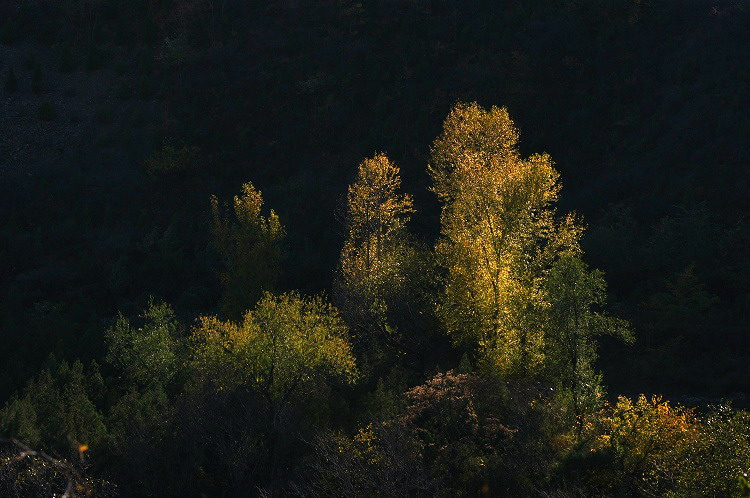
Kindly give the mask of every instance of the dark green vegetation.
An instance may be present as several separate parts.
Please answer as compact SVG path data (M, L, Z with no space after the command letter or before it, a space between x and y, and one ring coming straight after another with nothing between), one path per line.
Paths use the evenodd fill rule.
M367 1L294 2L66 0L0 3L0 77L3 82L0 127L0 326L0 400L10 399L0 418L0 435L11 434L133 494L286 492L399 494L416 489L430 496L438 489L566 493L741 493L740 475L748 470L746 414L705 409L696 414L651 400L615 401L602 392L600 371L612 393L662 392L667 398L702 404L730 397L741 407L750 388L750 227L747 222L750 149L750 6L740 1ZM513 320L487 328L496 311L479 297L505 294L478 280L468 303L460 270L472 244L445 243L447 221L425 165L436 165L430 147L456 101L504 105L523 132L520 157L546 150L565 184L557 203L561 214L576 209L588 227L579 242L566 241L568 253L537 259L544 284L515 275L510 290L548 296L526 304L545 313L514 315L546 333L544 344ZM372 160L387 175L389 158L402 172L395 221L375 229L352 218L346 195L361 159L386 150ZM335 331L324 350L294 348L298 356L271 355L266 344L307 344L288 330L313 321ZM592 329L580 325L573 311L628 320L637 340L627 346L617 321L609 322L596 360ZM68 470L43 468L24 493L63 492ZM494 333L535 344L518 354L484 339ZM374 260L366 255L370 236L387 241ZM586 285L576 301L564 300L576 278ZM16 481L17 466L0 470L2 484ZM719 453L712 469L687 465ZM322 299L304 297L327 291L342 318ZM517 233L520 242L539 225L536 220ZM109 484L89 483L107 493Z

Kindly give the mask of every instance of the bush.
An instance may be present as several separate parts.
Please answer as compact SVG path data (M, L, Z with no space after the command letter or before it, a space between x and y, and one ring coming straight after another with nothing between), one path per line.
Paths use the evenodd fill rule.
M700 417L691 409L673 405L657 396L650 398L642 395L635 400L620 396L614 405L606 405L588 427L591 431L588 447L584 444L569 456L565 465L571 473L560 480L576 480L593 494L600 495L693 496L742 496L743 479L750 470L750 413L719 407Z
M702 418L698 431L699 437L691 447L678 482L681 490L705 496L750 496L746 478L750 472L750 413L743 411L734 411L725 406L714 410Z
M497 378L449 372L441 373L405 393L406 407L385 420L364 425L351 437L335 432L324 433L316 443L316 457L312 461L307 487L311 496L327 496L345 490L345 495L420 496L471 496L481 494L504 496L528 496L545 481L558 452L550 442L547 420L541 408L548 406L543 393L533 388L505 385Z
M666 492L675 488L676 478L684 462L689 448L698 438L698 422L692 410L672 405L656 396L649 399L642 395L635 402L625 397L620 397L614 406L605 408L606 415L601 419L606 429L599 439L602 448L613 453L619 470L620 483L632 492L661 496Z

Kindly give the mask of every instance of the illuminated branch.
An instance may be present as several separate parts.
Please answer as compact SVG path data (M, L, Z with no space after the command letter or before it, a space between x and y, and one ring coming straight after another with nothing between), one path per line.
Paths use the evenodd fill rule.
M86 482L87 479L70 463L65 460L57 459L40 450L35 450L14 438L0 438L0 443L5 444L12 444L21 451L18 454L5 460L4 464L21 461L29 457L35 457L40 458L48 462L57 470L65 475L67 482L64 493L59 497L64 498L75 498L77 492L81 492L87 496L91 490L89 485ZM79 451L81 454L89 449L87 445L79 445Z

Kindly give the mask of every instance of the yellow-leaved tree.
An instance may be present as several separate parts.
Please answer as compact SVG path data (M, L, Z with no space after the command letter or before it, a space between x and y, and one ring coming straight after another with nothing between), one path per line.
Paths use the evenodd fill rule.
M195 401L201 413L195 416L200 421L202 416L219 418L202 422L207 429L216 428L214 433L202 434L205 447L231 455L228 465L236 494L243 494L248 482L256 482L260 479L276 482L287 472L290 455L299 454L305 446L305 438L312 438L316 426L326 414L332 385L341 382L354 383L359 377L355 359L350 346L348 328L334 307L321 297L308 297L292 292L279 295L265 293L252 310L246 312L241 322L226 321L213 317L202 317L193 331L191 345L192 392L198 396ZM237 452L236 437L245 452Z
M349 344L348 329L335 308L319 297L304 297L294 292L278 295L266 293L253 310L246 312L241 322L223 321L213 317L202 317L193 333L193 367L203 380L221 390L230 390L240 387L251 387L268 401L275 412L281 411L296 393L304 390L313 381L323 381L332 377L340 377L349 382L355 381L358 375L355 360Z
M406 226L413 211L411 195L399 193L401 185L399 168L392 163L385 154L378 154L370 159L366 159L360 164L355 182L349 186L347 197L346 228L346 239L341 254L341 277L346 288L357 293L372 297L381 293L384 286L397 284L403 278L399 274L403 261L407 235Z
M413 210L411 196L400 192L401 183L399 168L392 163L385 154L378 154L371 158L366 159L360 164L355 182L348 189L345 224L346 238L341 253L335 293L337 303L342 307L348 321L358 330L361 341L371 346L371 337L363 337L374 333L387 335L390 328L388 316L398 302L402 302L401 296L404 286L410 283L410 265L415 261L415 251L407 230L407 225Z
M267 217L261 214L264 201L261 192L248 182L242 185L241 194L234 197L231 209L226 205L223 210L216 196L211 197L213 224L214 245L220 255L224 268L220 275L224 290L222 309L229 317L238 318L260 298L263 291L273 291L280 275L283 253L282 246L285 235L285 231L276 214L272 209Z
M447 331L457 340L475 346L485 364L509 376L528 376L538 372L544 364L545 313L548 306L543 287L544 277L560 254L578 255L581 227L571 215L560 219L556 214L555 206L560 188L559 176L547 154L535 154L523 159L518 150L519 133L505 108L493 107L487 110L476 104L457 103L445 120L442 132L432 145L429 172L434 182L432 188L442 202L441 237L436 246L438 259L447 272L445 290L438 308L438 313Z

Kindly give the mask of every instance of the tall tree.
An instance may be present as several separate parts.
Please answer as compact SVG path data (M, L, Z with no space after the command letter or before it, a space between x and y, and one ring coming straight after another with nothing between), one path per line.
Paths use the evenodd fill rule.
M545 349L548 360L548 370L550 377L562 395L569 398L573 416L578 416L591 411L598 406L602 388L601 379L594 369L596 357L596 336L611 335L632 343L633 336L626 321L609 316L600 311L606 302L606 283L600 271L588 269L585 263L575 256L564 256L555 262L545 280L544 289L548 304Z
M346 239L340 258L341 276L344 287L371 300L382 294L388 286L398 285L402 277L399 273L402 268L407 236L406 227L413 209L411 196L399 193L401 183L399 168L390 161L385 154L377 154L373 158L364 160L359 166L357 178L353 184L349 186L347 198L346 229Z
M288 465L304 452L305 437L312 437L312 425L324 418L331 384L337 381L354 383L359 375L349 342L348 329L336 310L321 297L303 297L296 293L277 295L266 293L253 310L247 312L242 322L222 321L214 317L202 317L193 334L193 367L198 381L193 392L205 394L189 404L204 406L190 422L208 433L219 430L220 436L206 441L209 446L229 454L230 466L246 477L232 483L246 490L247 482L270 482L287 478ZM227 433L238 439L225 441ZM234 462L234 455L240 455L244 458ZM239 476L231 472L233 482ZM205 413L215 414L206 419ZM211 417L220 419L218 425Z
M224 289L222 305L223 310L230 318L238 318L260 298L263 291L273 290L280 276L283 256L282 246L285 235L285 231L276 213L272 209L267 217L261 214L264 201L261 192L250 183L244 183L240 195L234 197L232 208L221 209L218 199L214 196L211 197L213 220L214 244L222 259L224 270L220 275ZM226 215L222 211L228 211Z
M407 225L414 210L411 196L400 193L401 182L399 168L392 163L385 154L378 154L371 158L366 159L360 164L355 182L349 186L347 198L346 227L346 238L341 253L335 296L349 322L358 330L361 343L372 346L372 334L388 336L394 325L392 318L393 308L403 301L403 289L409 284L411 264L415 261L416 251L408 233Z
M555 209L560 186L551 158L545 154L534 154L524 160L518 150L519 133L505 108L485 109L476 104L458 103L444 121L443 131L432 146L429 172L434 182L433 189L443 204L441 219L441 237L436 248L438 258L447 271L445 290L438 312L448 332L456 338L477 347L484 361L507 375L528 375L538 371L544 362L544 312L546 304L542 288L543 277L560 253L580 254L579 240L582 229L571 215L559 221Z

